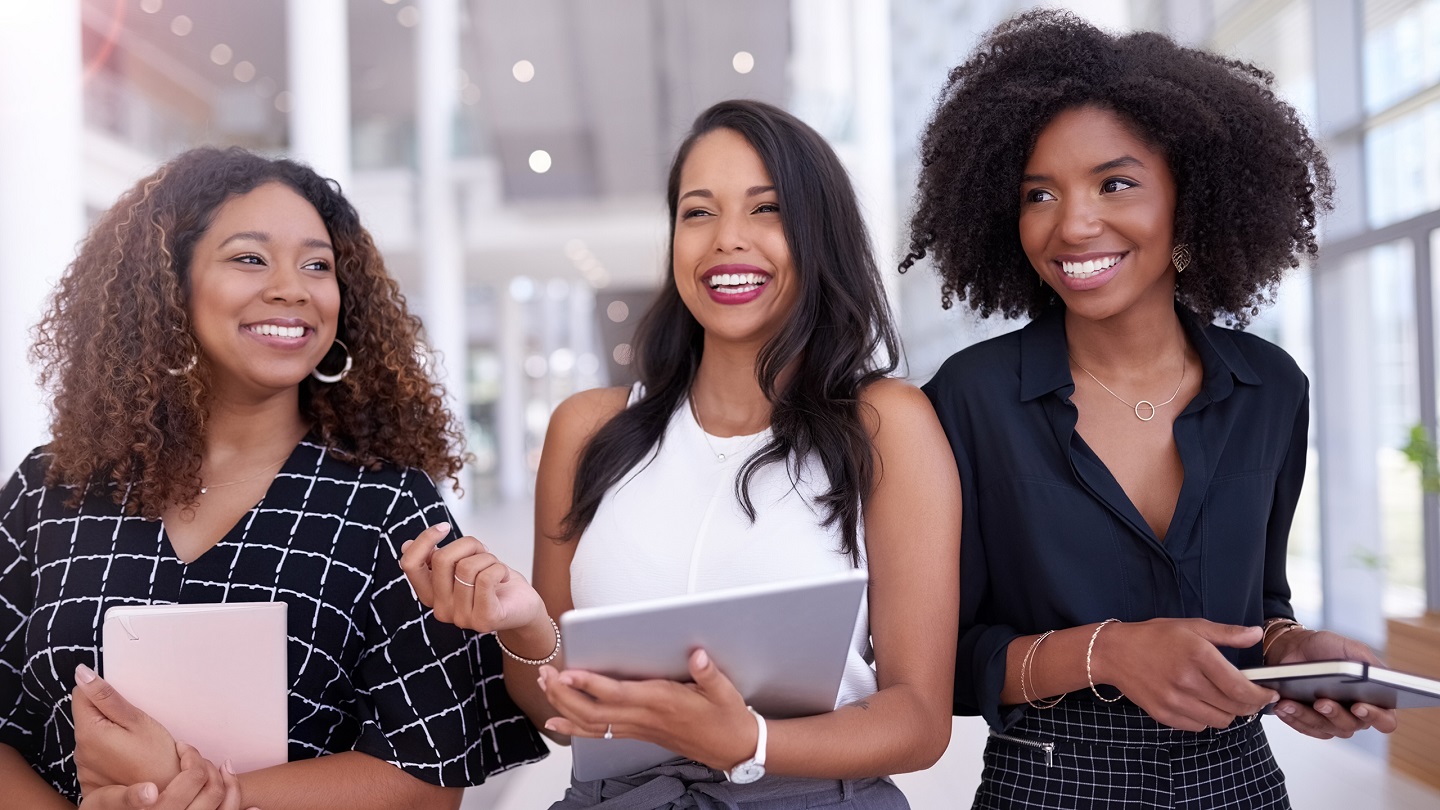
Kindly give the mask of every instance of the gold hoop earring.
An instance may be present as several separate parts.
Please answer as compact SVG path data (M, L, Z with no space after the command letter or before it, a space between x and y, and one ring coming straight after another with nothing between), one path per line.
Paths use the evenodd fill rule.
M343 368L335 374L329 374L321 371L318 365L310 372L310 376L320 382L330 384L338 383L351 371L353 364L353 359L349 351L348 346L337 338L334 342L334 346L339 346L344 353L345 357ZM327 350L327 358L329 353Z
M1183 273L1191 263L1192 259L1192 255L1189 246L1182 243L1175 246L1172 252L1172 262L1176 268L1177 273Z
M166 370L169 375L177 377L182 377L187 375L194 370L198 363L198 355L192 354L186 364L181 368L167 368Z

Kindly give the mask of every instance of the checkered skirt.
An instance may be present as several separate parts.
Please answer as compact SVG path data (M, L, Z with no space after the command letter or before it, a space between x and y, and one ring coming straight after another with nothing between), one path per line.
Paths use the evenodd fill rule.
M1188 732L1164 726L1127 700L1108 705L1073 693L1052 710L1028 709L1021 719L1002 735L993 731L985 749L982 782L972 807L993 810L1016 808L1174 808L1188 810L1290 808L1284 777L1273 756L1259 718L1240 718L1227 729Z

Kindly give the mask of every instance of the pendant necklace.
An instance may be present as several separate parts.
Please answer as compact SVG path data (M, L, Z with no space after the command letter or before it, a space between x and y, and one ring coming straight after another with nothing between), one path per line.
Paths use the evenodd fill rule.
M201 495L207 494L210 489L227 487L251 481L259 477L279 465L283 464L289 457L292 453L288 452L285 456L267 465L258 472L247 477L239 479L216 484L202 484L200 491Z
M1154 418L1159 408L1170 404L1175 400L1185 381L1188 365L1182 353L1182 372L1180 380L1171 396L1162 403L1154 403L1143 399L1133 404L1118 395L1081 364L1071 355L1067 354L1070 361L1083 371L1103 389L1113 397L1132 408L1137 419L1144 422L1149 422ZM1142 409L1147 409L1148 415L1142 415Z

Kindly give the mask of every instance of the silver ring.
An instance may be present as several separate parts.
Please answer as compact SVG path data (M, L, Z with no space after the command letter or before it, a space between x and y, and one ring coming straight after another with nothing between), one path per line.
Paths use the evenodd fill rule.
M475 587L475 582L468 582L462 579L458 575L454 575L455 581L459 584L466 587Z
M613 724L607 724L606 730L602 739L609 740L613 739Z

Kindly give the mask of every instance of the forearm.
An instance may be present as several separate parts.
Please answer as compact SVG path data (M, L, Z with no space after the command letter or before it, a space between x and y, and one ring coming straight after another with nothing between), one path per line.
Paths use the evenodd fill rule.
M360 752L344 752L310 759L291 762L240 775L242 807L256 806L269 810L324 810L329 807L338 810L386 809L398 807L459 808L464 789L440 787L424 782L389 763Z
M568 736L555 734L544 727L545 721L557 715L538 683L539 666L521 662L508 655L504 655L504 674L506 690L530 720L546 736L561 744L569 744ZM555 649L557 632L546 617L542 617L522 628L503 631L497 634L502 644L517 655L533 660L544 660ZM562 648L561 654L548 663L557 669L563 669L564 659Z
M49 783L33 770L21 754L11 746L0 744L0 783L6 796L6 806L30 808L37 810L74 810L75 806L57 792Z
M1011 705L1034 701L1090 687L1091 681L1086 672L1087 657L1095 684L1105 683L1104 669L1105 634L1114 629L1113 625L1095 635L1099 623L1052 632L1035 650L1027 668L1024 660L1040 635L1022 636L1011 642L1006 650L1006 669L1004 685L1000 696L1002 704ZM1089 642L1093 637L1095 641L1093 650Z
M926 701L920 689L901 683L828 713L811 717L768 721L767 773L816 778L851 779L896 774L924 769L934 764L949 745L951 726L949 706L937 706L934 700ZM753 749L735 763L753 753Z

